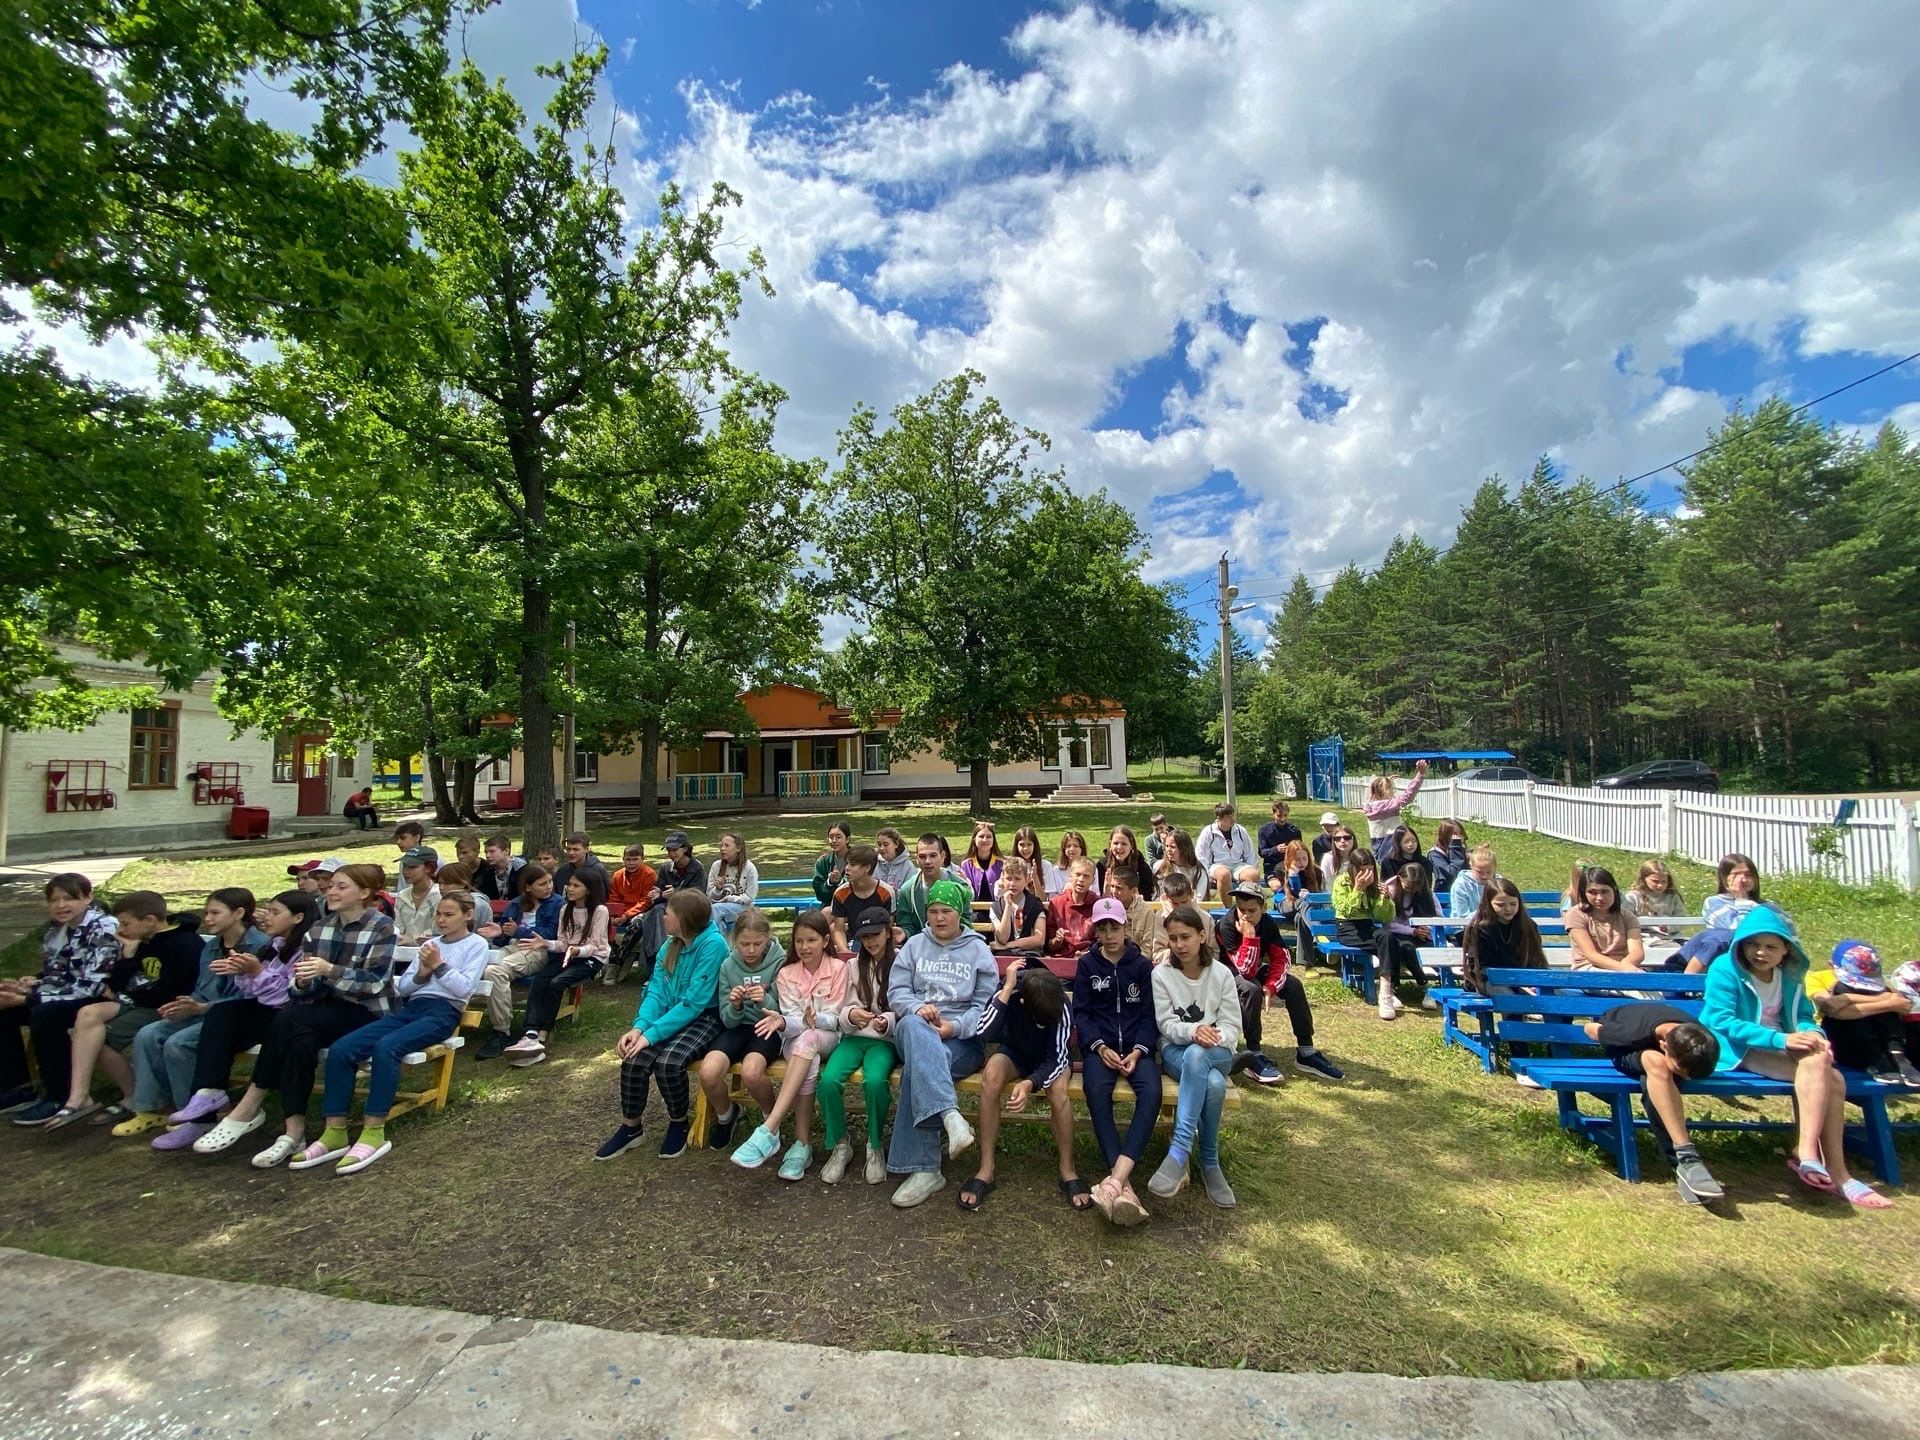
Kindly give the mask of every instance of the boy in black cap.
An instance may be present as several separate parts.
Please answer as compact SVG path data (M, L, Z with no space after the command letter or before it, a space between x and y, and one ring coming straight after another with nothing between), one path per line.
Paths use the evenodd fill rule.
M703 865L694 857L690 838L684 831L676 829L665 836L663 847L668 861L657 870L656 902L643 918L639 963L642 985L650 979L655 959L665 942L664 923L667 899L675 889L690 888L706 893L706 874Z

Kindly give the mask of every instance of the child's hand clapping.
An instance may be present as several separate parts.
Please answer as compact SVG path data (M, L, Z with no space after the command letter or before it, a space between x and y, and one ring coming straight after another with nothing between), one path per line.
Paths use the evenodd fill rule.
M769 1012L761 1017L754 1027L754 1033L763 1038L770 1037L784 1028L784 1021L782 1016L777 1013Z

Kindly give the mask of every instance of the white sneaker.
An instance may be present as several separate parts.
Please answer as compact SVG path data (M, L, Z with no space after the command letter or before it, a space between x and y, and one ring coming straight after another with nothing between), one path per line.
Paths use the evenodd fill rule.
M541 1048L531 1052L524 1052L510 1061L512 1068L527 1068L545 1062L548 1057L545 1049Z
M505 1047L501 1054L508 1058L517 1058L544 1051L544 1043L532 1032L527 1032L520 1039Z
M963 1153L975 1143L975 1133L957 1110L948 1110L943 1117L943 1125L947 1138L947 1156L954 1159Z
M946 1183L943 1173L936 1171L913 1172L896 1190L891 1198L891 1203L898 1208L912 1208L919 1205L936 1193L945 1188Z
M1396 1013L1401 1012L1405 1006L1397 994L1390 994L1393 1007Z
M833 1150L820 1175L822 1182L830 1185L840 1183L851 1161L851 1144L843 1139Z
M1420 1008L1426 1012L1438 1012L1440 1008L1439 1002L1430 995L1426 995L1421 999Z
M869 1146L867 1153L865 1168L865 1181L870 1185L876 1185L884 1182L887 1177L884 1153Z
M1383 1021L1393 1021L1398 1017L1399 1011L1391 997L1383 993L1379 1001L1377 1009L1379 1018Z
M1523 1072L1516 1075L1516 1083L1524 1088L1539 1090L1545 1088L1541 1083L1530 1075Z

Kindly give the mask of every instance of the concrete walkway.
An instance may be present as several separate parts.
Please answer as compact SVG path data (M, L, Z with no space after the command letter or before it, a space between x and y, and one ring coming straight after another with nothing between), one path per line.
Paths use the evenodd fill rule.
M1060 1440L1188 1434L1210 1437L1399 1437L1546 1440L1586 1437L1892 1440L1920 1434L1920 1369L1886 1367L1716 1375L1665 1382L1516 1383L1346 1375L1296 1375L853 1352L777 1343L676 1338L334 1299L296 1291L99 1267L0 1249L0 1435L12 1440L131 1437L600 1437L916 1437Z

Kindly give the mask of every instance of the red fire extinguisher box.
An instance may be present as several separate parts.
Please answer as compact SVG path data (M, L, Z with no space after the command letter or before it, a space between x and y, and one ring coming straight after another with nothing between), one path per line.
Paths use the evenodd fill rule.
M269 834L270 813L267 808L255 806L236 806L232 809L227 833L231 839L265 839Z
M519 787L503 787L494 791L493 802L501 810L520 810L524 805L523 789Z

